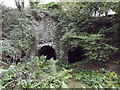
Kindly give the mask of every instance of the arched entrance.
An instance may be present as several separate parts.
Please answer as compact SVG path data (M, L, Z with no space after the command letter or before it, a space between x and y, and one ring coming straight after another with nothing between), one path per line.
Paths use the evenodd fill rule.
M82 47L78 46L80 47L77 47L73 48L68 51L68 62L70 63L74 63L80 61L81 61L86 58L85 53Z
M55 60L56 60L56 55L55 51L52 47L48 46L43 46L42 48L38 50L38 56L42 56L42 55L46 56L46 60L48 60L52 58Z

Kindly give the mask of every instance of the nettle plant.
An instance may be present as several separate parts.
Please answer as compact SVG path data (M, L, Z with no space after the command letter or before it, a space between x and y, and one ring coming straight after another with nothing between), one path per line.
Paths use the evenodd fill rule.
M83 32L82 32L78 34L75 32L71 31L67 33L66 33L61 39L63 45L66 47L69 45L73 47L82 46L84 48L85 54L87 57L86 59L89 61L92 60L105 61L109 60L109 55L111 55L119 49L117 48L112 46L106 43L105 44L105 39L103 34L90 34ZM65 44L68 43L67 45Z

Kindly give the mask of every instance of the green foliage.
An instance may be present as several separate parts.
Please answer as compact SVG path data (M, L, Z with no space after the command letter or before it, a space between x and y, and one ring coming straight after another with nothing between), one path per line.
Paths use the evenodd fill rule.
M81 46L83 47L86 53L87 59L90 60L96 60L100 61L100 60L104 61L109 60L109 55L110 55L117 50L119 49L117 48L105 43L104 39L105 41L105 39L103 34L90 34L84 33L76 34L76 33L72 31L67 33L61 38L61 41L64 43L62 43L65 47L66 48L68 46L74 47ZM67 42L67 46L66 44Z
M34 27L33 29L32 24L33 22L29 20L29 19L24 16L22 16L18 18L18 22L20 22L16 25L13 25L13 30L11 32L11 37L13 46L19 49L24 51L29 52L31 48L32 45L33 47L34 41L33 43L34 39L34 34L35 36L34 31Z
M119 23L118 18L119 20L118 14L109 16L108 13L111 9L114 11L111 7L115 5L115 3L105 2L107 3L99 2L94 2L96 3L90 2L81 2L77 3L71 3L68 5L69 9L65 10L63 10L58 19L58 23L57 24L58 28L56 32L57 39L62 41L61 45L64 47L65 51L67 47L74 47L81 46L83 47L85 52L86 52L87 60L99 60L105 61L109 60L109 56L110 56L115 53L118 53L119 43L119 39L118 35L119 33L118 29ZM106 15L102 17L98 17L102 15L104 14ZM95 16L98 14L99 14L97 17Z
M58 3L50 2L52 3L49 3L45 5L48 10L51 9L61 9L61 5Z
M98 2L94 3L90 2L69 3L64 6L58 3L52 3L41 5L43 4L38 4L38 2L31 1L30 3L31 7L30 11L32 15L37 20L35 21L40 21L46 17L47 16L52 17L50 18L55 19L57 25L56 37L65 50L69 47L76 47L80 46L83 47L86 56L87 56L86 60L92 60L105 61L109 60L109 56L115 53L118 53L119 44L120 40L118 35L120 34L119 30L118 30L120 26L119 23L120 3L104 2ZM45 62L45 57L33 57L35 58L31 58L31 61L27 61L26 59L23 60L27 62L18 64L17 66L11 65L9 69L7 70L2 69L4 68L0 68L0 89L3 88L68 88L67 84L65 83L69 80L68 79L72 77L70 73L72 71L64 69L67 68L71 69L69 65L58 64L64 67L62 68L56 65L57 63L57 59L56 61L52 59ZM10 11L11 13L10 14L7 10L3 10L3 20L3 32L2 36L7 39L3 39L2 50L2 59L3 59L7 62L11 62L11 58L14 56L14 52L17 52L24 51L27 56L30 56L31 51L34 49L35 42L35 35L33 26L34 22L34 21L30 20L29 17L27 18L23 11L22 13L15 11L16 12ZM118 79L120 78L120 76L113 72L109 72L104 70L96 71L77 68L73 71L73 75L77 81L81 81L93 88L97 88L101 87L102 88L120 87ZM117 13L114 15L108 15L109 10L115 11ZM64 8L65 6L69 8ZM104 15L105 16L101 17L100 16ZM9 14L9 17L5 17L8 16ZM111 24L109 25L106 24Z
M101 35L102 34L105 34L106 36L106 41L110 44L114 46L119 48L120 44L119 41L120 43L120 36L119 38L120 30L119 32L120 26L120 24L118 23L115 24L111 27L106 29L106 28L100 30ZM113 44L113 42L114 42L114 43Z
M16 9L9 9L8 7L2 6L2 18L1 16L2 22L1 21L2 25L1 28L2 26L2 38L5 38L10 39L9 35L10 37L10 31L12 31L12 26L10 25L17 24L19 23L17 21L19 20L17 20L20 15L20 11L19 13Z
M26 15L20 14L22 15L18 17L16 21L18 23L14 23L9 26L11 26L11 30L9 32L9 40L8 38L4 40L3 41L2 49L3 55L3 57L6 53L6 55L11 57L11 58L13 57L15 53L13 53L17 51L19 52L24 51L27 56L30 56L27 54L30 54L32 47L33 49L34 43L35 42L33 42L35 38L34 29L32 25L34 24L33 22L26 17L24 16ZM5 33L4 30L3 33Z
M13 50L14 50L12 46L11 48L10 41L11 40L4 40L4 41L2 45L2 52L5 53L6 53L10 56L14 55L13 54Z
M90 86L90 87L95 88L105 88L118 87L116 88L120 87L119 82L120 81L118 81L120 76L114 72L110 72L103 69L98 71L91 70L85 69L76 68L76 70L74 70L75 75L74 73L75 80L80 81L82 81Z
M14 54L14 49L11 45L11 40L4 40L2 44L2 49L1 53L2 51L1 57L2 55L2 61L6 62L7 63L11 63L11 59Z
M111 4L111 9L117 13L119 16L120 14L120 9L119 11L120 5L120 0L119 2L115 2L112 6Z
M60 14L62 9L60 4L58 3L49 3L47 4L38 4L35 6L33 7L35 8L30 9L32 15L32 17L33 15L36 20L37 21L41 21L42 20L47 16L48 16L55 19L56 21L57 19L58 18Z
M49 61L45 63L44 64L45 58L46 57L40 57L42 58L36 57L35 57L30 60L32 61L30 61L25 64L26 63L20 64L19 64L11 69L11 68L6 72L4 72L4 74L0 81L1 82L0 85L4 88L49 88L51 87L58 88L62 87L65 88L67 87L65 83L70 77L71 77L69 71L70 73L70 70L62 69L56 70L56 74L54 74L53 68L56 68L55 63L52 63L53 61L52 59ZM55 66L50 69L51 65ZM51 62L50 64L48 63Z

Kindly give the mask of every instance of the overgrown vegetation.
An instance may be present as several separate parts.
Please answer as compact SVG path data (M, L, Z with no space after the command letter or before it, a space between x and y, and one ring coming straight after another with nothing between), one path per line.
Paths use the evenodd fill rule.
M76 68L74 71L75 75L74 73L75 80L80 81L82 81L88 85L93 88L112 88L119 87L119 77L120 79L119 75L114 72L110 72L105 70L106 69L102 69L98 71L84 69Z
M25 9L22 2L21 5L17 5L18 9L10 9L3 5L2 19L1 18L2 26L2 35L1 39L2 45L2 58L0 61L5 66L0 66L0 89L3 88L71 88L67 85L69 80L74 80L78 83L83 83L86 85L80 87L93 88L119 88L120 86L119 77L120 79L119 73L108 71L103 67L101 70L84 69L80 67L75 67L81 65L84 61L87 63L92 61L96 61L101 62L104 64L107 62L112 63L116 63L118 66L120 62L120 36L119 38L120 30L120 2L78 2L60 3L56 3L42 4L30 0L30 8ZM52 59L48 60L44 57L31 56L36 48L35 28L34 27L37 23L44 19L46 16L51 18L55 20L57 29L55 33L55 39L59 44L59 45L63 47L63 51L68 52L68 49L75 47L82 47L85 52L86 59L81 62L76 62L76 65L72 64L71 65L63 63L65 61L63 57L61 60L54 60ZM112 10L115 14L109 14Z
M2 88L61 88L59 87L63 88L67 88L67 85L65 83L70 77L71 79L71 76L69 72L71 72L71 70L67 70L64 68L59 68L61 67L57 68L56 66L56 62L58 62L52 59L50 60L45 63L44 64L45 58L46 57L40 57L42 58L36 57L34 58L30 61L26 63L18 64L17 66L11 65L9 69L8 70L4 70L3 68L3 73L1 74L2 78L0 81L0 84ZM2 68L1 69L2 71Z
M112 9L114 12L115 10L111 8L113 6L118 4L116 3L104 3L100 2L98 3L76 3L70 4L70 7L72 7L72 9L68 9L67 11L63 11L59 18L58 19L58 30L56 33L58 36L58 40L59 38L62 42L62 44L64 47L65 48L69 46L74 47L80 46L84 47L85 50L89 60L101 60L105 61L109 60L109 56L115 53L120 53L119 50L119 39L118 35L119 31L118 25L119 21L118 22L119 16L117 13L116 16L112 15L108 16L110 15L101 16L101 18L100 15L107 12L107 14L110 9ZM95 17L96 13L100 14L99 15L99 16ZM102 7L100 10L96 7ZM115 41L114 43L114 40L117 40L117 42ZM119 5L118 6L119 8ZM86 10L87 9L89 10ZM104 11L105 10L107 11ZM117 39L114 39L115 38Z
M11 63L12 61L13 63L13 58L16 54L20 54L19 55L15 60L20 59L24 53L24 57L25 56L29 57L31 52L32 49L33 51L34 46L35 36L33 25L35 24L33 20L31 20L28 18L22 13L18 12L18 13L16 12L14 13L15 15L19 13L19 16L15 17L16 20L13 20L11 17L10 20L6 17L3 18L3 20L6 19L10 24L10 22L14 24L12 24L5 25L3 23L4 28L3 26L3 35L2 37L4 41L3 43L3 47L2 49L3 55L2 53L3 60L7 62L8 61L4 59L8 59L12 60ZM5 24L6 24L6 22L4 22Z

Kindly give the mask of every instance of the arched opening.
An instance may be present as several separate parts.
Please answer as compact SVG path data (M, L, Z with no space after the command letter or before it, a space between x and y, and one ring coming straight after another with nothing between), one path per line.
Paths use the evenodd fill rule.
M80 61L81 61L86 58L85 53L82 47L78 46L80 47L77 47L73 48L68 51L68 62L70 63L74 63Z
M38 56L42 56L42 55L46 56L46 60L48 60L52 58L55 60L56 60L56 55L55 51L52 47L48 46L43 46L42 48L38 50Z

